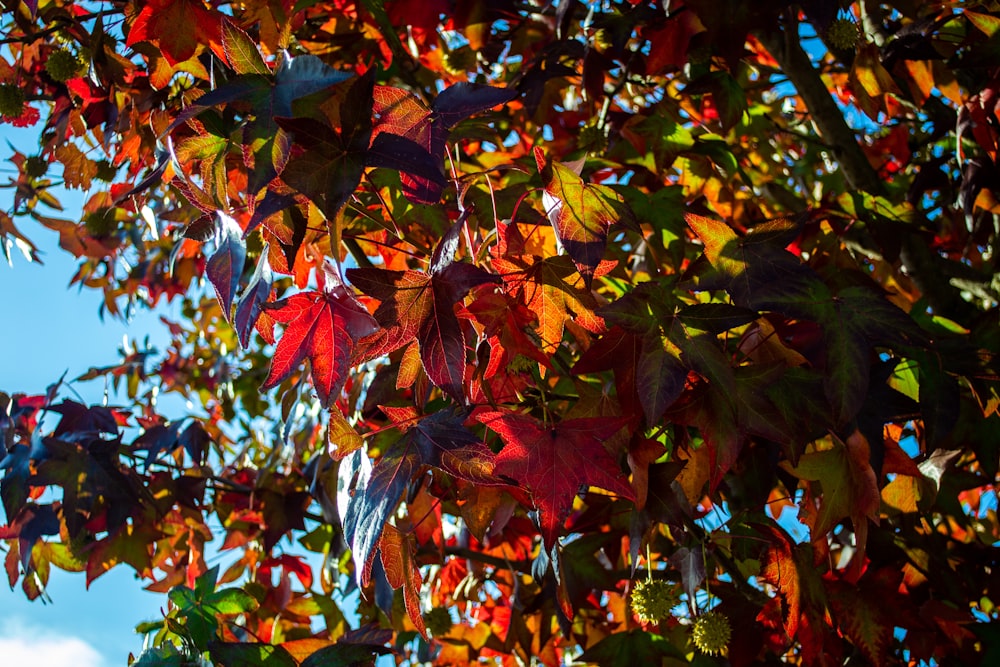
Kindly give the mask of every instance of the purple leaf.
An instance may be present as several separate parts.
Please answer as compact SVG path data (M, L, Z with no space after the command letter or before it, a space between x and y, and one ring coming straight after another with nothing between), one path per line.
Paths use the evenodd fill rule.
M261 200L257 204L244 232L244 239L261 225L261 223L272 215L289 208L295 205L295 198L290 195L281 194L273 190L268 189Z
M460 243L460 233L472 209L467 207L442 238L431 255L430 274L434 276L453 263Z
M222 212L217 212L216 251L207 263L206 273L215 290L227 321L231 320L232 303L238 290L246 258L246 249L242 230L236 220Z
M285 54L276 72L271 111L274 116L292 116L292 101L299 98L318 92L328 87L351 78L350 73L333 70L317 57L312 55L303 55L292 58Z
M445 128L450 129L459 122L477 113L483 112L514 99L519 93L513 89L461 82L449 87L442 91L434 101L432 106L434 114L441 122Z
M324 214L331 221L357 188L364 170L371 134L371 117L373 78L367 75L353 81L340 107L340 117L343 125L338 132L327 124L311 118L277 118L276 122L281 129L293 135L296 144L304 149L289 160L281 175L286 183L311 199Z
M267 248L262 251L253 276L243 294L237 307L234 319L234 326L236 330L242 347L247 348L252 330L262 310L262 305L267 302L272 289L273 275L269 265Z
M385 86L377 86L374 91L374 110L376 121L373 132L371 165L397 169L400 173L405 196L416 203L433 204L439 201L445 180L442 164L445 147L450 128L472 114L487 110L516 96L515 90L463 83L451 87L440 93L431 110L406 90Z
M434 296L431 302L431 311L422 323L417 336L420 347L420 356L425 371L433 383L461 403L465 403L464 392L464 374L466 358L465 339L459 322L454 312L454 301L449 296L447 286L432 280Z

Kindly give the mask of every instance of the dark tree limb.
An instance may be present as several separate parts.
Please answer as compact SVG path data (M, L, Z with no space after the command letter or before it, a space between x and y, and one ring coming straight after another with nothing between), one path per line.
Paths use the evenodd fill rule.
M795 87L806 106L822 140L832 146L831 153L841 167L846 181L851 188L884 197L887 193L883 182L866 157L853 130L849 126L808 55L801 46L796 22L793 18L791 23L782 30L766 31L759 35L760 40L780 65L783 72ZM900 246L899 258L907 273L927 299L934 312L959 322L969 324L979 314L977 309L961 297L960 290L948 281L944 258L932 253L917 229L900 224L891 231L899 236Z

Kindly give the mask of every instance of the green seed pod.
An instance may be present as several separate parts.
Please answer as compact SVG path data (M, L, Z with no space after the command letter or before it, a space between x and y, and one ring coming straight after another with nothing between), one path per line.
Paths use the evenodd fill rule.
M82 63L79 56L66 49L59 49L52 53L48 58L45 64L45 69L51 78L59 82L64 82L79 75L82 68Z
M26 175L32 178L39 178L45 175L48 169L48 161L41 156L29 156L24 163L23 170Z
M0 115L15 118L21 116L24 111L25 103L25 96L23 91L16 85L9 83L2 83L0 86Z
M447 634L453 626L453 621L450 614L446 608L440 607L436 607L423 614L424 622L427 630L433 637L439 637Z
M698 649L709 655L714 655L725 650L729 643L731 636L731 627L728 617L721 613L712 611L698 617L694 625L692 635L693 640Z
M670 617L672 609L678 604L679 600L674 586L663 580L642 580L637 582L631 593L631 608L642 623L655 623Z
M99 239L108 237L117 230L117 222L111 209L103 209L87 214L83 221L84 225L89 236Z
M841 51L852 50L856 47L858 41L859 35L857 27L852 20L844 18L837 18L830 26L827 31L826 35L830 45L834 48Z

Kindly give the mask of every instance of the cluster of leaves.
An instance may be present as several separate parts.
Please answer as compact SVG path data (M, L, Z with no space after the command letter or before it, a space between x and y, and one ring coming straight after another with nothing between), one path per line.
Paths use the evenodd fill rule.
M37 155L14 154L13 207L0 215L0 248L40 259L23 223L45 225L80 262L74 281L103 292L110 315L172 299L183 302L167 351L129 349L120 365L93 369L81 379L104 379L128 406L89 406L60 398L58 383L46 396L3 395L1 479L8 582L42 596L51 566L95 576L124 564L170 598L165 619L139 627L153 638L139 665L201 658L225 665L350 665L391 649L398 661L630 665L713 661L720 650L733 665L933 662L988 665L996 653L998 416L997 319L999 14L971 4L616 0L585 4L427 0L216 3L188 0L99 3L27 0L4 12L0 73L6 122L42 124ZM80 221L54 217L60 184L90 192ZM671 600L628 605L634 580L671 582ZM170 419L158 412L156 397L172 392L197 403L194 413ZM207 568L206 548L233 556L225 571Z

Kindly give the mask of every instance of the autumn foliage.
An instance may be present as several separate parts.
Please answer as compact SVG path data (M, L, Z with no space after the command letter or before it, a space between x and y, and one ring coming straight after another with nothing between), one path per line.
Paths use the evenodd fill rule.
M165 617L140 624L151 645L134 663L314 667L394 660L404 664L801 665L997 664L997 486L1000 457L1000 330L996 268L1000 211L1000 14L991 3L690 0L550 3L512 0L126 1L23 0L5 3L0 32L0 121L38 129L37 152L12 156L11 208L0 212L0 244L9 263L40 260L32 239L53 232L80 263L72 282L102 292L107 316L179 300L167 350L137 349L73 382L102 380L117 391L110 405L83 406L61 382L44 395L0 394L2 541L9 584L42 596L52 567L82 572L89 582L116 566L131 568L164 602ZM58 186L84 190L87 202L77 218L59 211ZM192 401L191 414L160 414L156 397L175 393ZM231 566L208 568L206 556L222 552Z

